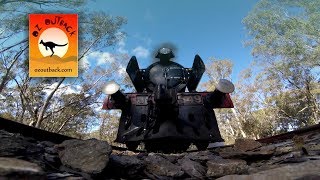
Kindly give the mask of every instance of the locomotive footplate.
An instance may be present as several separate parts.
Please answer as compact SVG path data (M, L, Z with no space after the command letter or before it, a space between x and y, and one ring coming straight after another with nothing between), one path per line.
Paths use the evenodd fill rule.
M122 143L128 142L128 146L142 142L153 142L154 139L158 139L159 142L170 141L168 142L175 141L184 142L188 144L193 143L204 146L210 142L220 142L224 140L221 137L213 110L204 106L205 100L202 93L177 93L177 101L174 105L170 104L164 105L157 107L153 99L153 94L129 94L128 96L131 100L130 109L122 112L118 134L116 141ZM128 122L132 123L128 126Z

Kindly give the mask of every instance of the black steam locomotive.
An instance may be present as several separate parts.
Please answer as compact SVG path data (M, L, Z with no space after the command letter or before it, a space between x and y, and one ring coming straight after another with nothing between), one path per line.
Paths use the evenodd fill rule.
M139 144L143 142L147 151L161 151L165 152L182 151L186 151L192 142L199 150L206 149L210 142L223 142L220 134L213 108L232 108L233 104L228 93L234 92L234 86L229 80L221 79L213 92L197 92L196 89L201 78L205 70L205 66L199 55L195 56L192 68L186 68L176 63L169 60L175 56L170 48L161 48L155 57L161 60L152 64L147 69L139 69L138 63L135 56L131 58L127 66L126 70L137 92L135 93L125 93L120 92L120 86L114 82L109 82L103 91L110 96L104 102L103 109L120 109L122 110L116 142L125 143L129 150L135 150Z

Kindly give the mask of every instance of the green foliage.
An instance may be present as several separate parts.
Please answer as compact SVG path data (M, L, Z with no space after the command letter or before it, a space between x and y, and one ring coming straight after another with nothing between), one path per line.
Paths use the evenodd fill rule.
M319 63L319 59L316 59L318 51L318 45L320 40L319 23L320 18L319 14L319 10L314 9L313 5L317 2L319 5L319 0L313 1L303 1L295 2L291 1L269 0L261 0L243 21L244 24L248 30L251 40L247 42L247 44L253 46L253 55L258 56L266 60L273 60L298 61L303 64L308 64L312 66ZM301 61L302 58L306 61Z
M288 0L261 0L256 5L252 11L243 20L249 36L246 45L252 47L252 54L255 60L253 66L240 73L235 92L231 96L235 106L233 113L226 111L216 110L219 126L225 139L229 141L233 138L242 137L260 138L318 123L320 115L319 102L316 97L319 96L319 91L320 41L320 0L309 1L303 0L294 1ZM223 78L227 72L232 72L232 63L227 63L223 60L210 62L207 66L207 73L210 79L205 84L206 88L210 88L212 84L216 83L219 78Z
M231 74L232 72L233 64L231 60L227 59L219 60L214 58L214 57L210 57L212 58L209 58L209 62L206 66L206 73L209 79L209 81L202 84L202 85L205 89L209 91L214 90L216 85L219 81L221 79L230 79Z
M118 128L119 124L120 115L121 111L115 111L111 112L105 113L101 115L102 122L99 131L100 139L102 139L108 141L109 143L113 143L113 142L116 138Z
M115 138L116 139L120 116L121 111L117 110L111 110L113 111L109 111L100 115L99 119L101 120L100 123L100 128L96 130L89 132L91 133L86 134L86 138L94 138L106 141L110 144L115 145L120 145L114 142Z
M287 131L293 129L313 124L319 122L319 109L315 97L315 93L317 88L320 62L319 50L320 36L320 0L311 1L297 0L299 1L279 0L261 0L243 21L247 29L250 38L245 44L252 47L252 53L256 61L256 65L261 66L261 71L254 77L257 88L254 93L259 95L261 99L259 102L259 111L265 111L265 118L271 122L272 131L270 135L274 133ZM252 120L246 120L247 127L252 127L252 124L257 124L257 129L263 118L256 122L251 124ZM258 110L252 109L252 116L253 118Z

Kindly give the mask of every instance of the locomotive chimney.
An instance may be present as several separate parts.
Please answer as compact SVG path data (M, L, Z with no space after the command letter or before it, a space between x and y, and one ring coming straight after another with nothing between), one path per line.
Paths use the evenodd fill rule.
M171 49L163 47L164 48L160 48L156 56L156 58L159 58L160 59L160 63L163 64L165 64L169 62L171 58L174 58L175 57Z

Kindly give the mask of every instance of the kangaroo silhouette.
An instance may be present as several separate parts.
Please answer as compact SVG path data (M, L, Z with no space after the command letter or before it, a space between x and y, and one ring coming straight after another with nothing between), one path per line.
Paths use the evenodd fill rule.
M46 50L48 50L48 46L52 52L51 56L50 56L51 58L53 54L54 55L53 47L54 48L57 46L65 46L69 43L63 44L65 45L60 45L50 41L44 42L42 39L39 44L43 44L41 45L45 46Z

